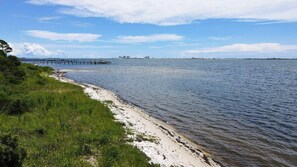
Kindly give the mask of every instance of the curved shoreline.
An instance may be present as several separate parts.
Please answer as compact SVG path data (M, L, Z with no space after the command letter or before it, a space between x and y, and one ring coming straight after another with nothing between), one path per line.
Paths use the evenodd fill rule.
M176 132L174 128L162 121L152 117L149 115L142 109L119 98L116 94L109 90L93 85L85 83L80 83L65 77L64 76L65 72L56 71L50 76L60 81L77 85L82 87L85 93L93 99L98 100L106 104L114 115L115 119L123 124L129 132L127 136L131 144L135 146L145 153L150 158L152 163L160 164L160 166L182 166L205 167L220 167L222 165L211 158L205 153L194 143Z

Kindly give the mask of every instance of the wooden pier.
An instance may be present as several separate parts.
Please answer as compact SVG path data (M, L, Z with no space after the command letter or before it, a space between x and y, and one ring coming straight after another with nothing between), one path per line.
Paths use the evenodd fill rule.
M111 62L105 60L99 59L38 59L22 58L21 61L25 63L31 63L35 64L50 65L56 64L65 65L95 65L106 64L110 64Z

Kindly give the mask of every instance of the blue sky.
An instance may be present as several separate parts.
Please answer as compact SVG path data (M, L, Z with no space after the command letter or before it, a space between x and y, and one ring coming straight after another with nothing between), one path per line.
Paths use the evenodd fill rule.
M260 0L222 0L218 1L212 0L205 1L201 0L120 0L30 0L26 1L14 0L0 0L1 19L0 38L9 42L14 49L14 53L20 57L36 57L43 58L47 57L96 58L104 58L128 55L134 57L140 57L149 56L157 58L165 58L170 57L179 58L200 57L207 58L214 57L218 58L269 57L297 58L297 0Z

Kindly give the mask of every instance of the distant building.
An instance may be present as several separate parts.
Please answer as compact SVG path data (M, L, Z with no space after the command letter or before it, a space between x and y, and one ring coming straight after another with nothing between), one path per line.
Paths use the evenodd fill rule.
M130 59L130 56L119 56L119 58L124 59Z

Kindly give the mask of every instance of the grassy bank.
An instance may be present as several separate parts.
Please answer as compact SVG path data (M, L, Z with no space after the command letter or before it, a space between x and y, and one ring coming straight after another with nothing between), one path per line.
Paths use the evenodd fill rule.
M7 161L7 152L14 152L16 159L19 163L15 165L32 166L90 166L91 163L95 163L99 166L156 166L148 163L149 159L139 150L131 145L127 144L126 133L121 123L115 122L112 114L106 106L98 101L92 100L84 94L81 87L57 81L47 76L53 70L45 67L34 67L33 65L23 64L18 67L25 74L22 81L14 84L5 77L4 71L0 72L0 167ZM12 145L6 143L14 143Z

